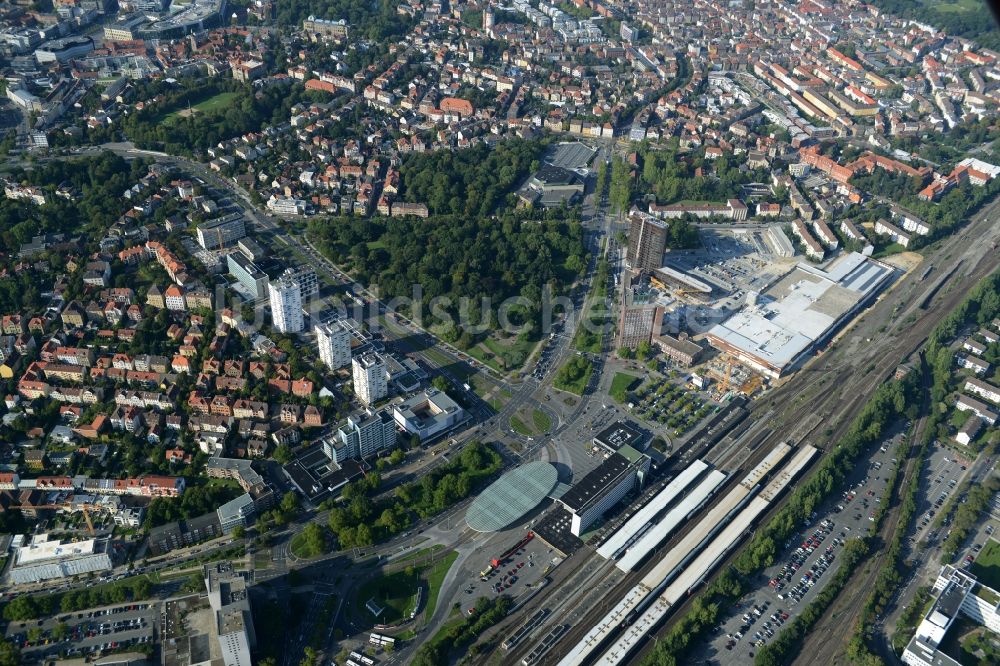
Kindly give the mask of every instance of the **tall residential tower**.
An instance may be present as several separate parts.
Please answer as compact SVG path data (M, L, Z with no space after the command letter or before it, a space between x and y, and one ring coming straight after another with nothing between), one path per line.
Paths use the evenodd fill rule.
M367 353L359 358L353 358L352 364L354 393L366 404L372 405L388 395L388 389L386 375L386 361L376 353Z
M299 283L290 277L284 276L268 284L269 298L274 327L282 333L297 333L303 330L303 320L301 294Z
M315 329L319 356L323 363L333 371L351 364L351 332L342 322L336 321L328 323L316 325Z

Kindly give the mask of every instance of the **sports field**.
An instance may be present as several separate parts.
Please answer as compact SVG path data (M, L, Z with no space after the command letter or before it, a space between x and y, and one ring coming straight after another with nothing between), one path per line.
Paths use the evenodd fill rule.
M235 92L223 92L190 105L190 109L187 107L177 109L165 115L162 121L166 123L174 122L178 119L186 117L190 114L194 115L205 114L211 114L223 110L234 102L240 95Z

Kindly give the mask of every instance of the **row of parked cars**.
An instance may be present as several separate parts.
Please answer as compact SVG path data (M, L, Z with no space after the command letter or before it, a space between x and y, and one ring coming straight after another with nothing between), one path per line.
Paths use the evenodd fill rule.
M146 636L136 637L120 641L110 641L102 644L86 647L74 647L66 650L65 655L68 657L78 656L122 649L132 646L151 642L153 639L152 635L144 635Z
M789 598L791 605L797 603L809 588L813 586L818 578L822 576L835 558L833 551L835 546L842 544L841 538L834 537L831 545L826 548L824 552L801 577L798 583L786 593L785 588L791 583L808 558L819 548L835 527L835 523L829 519L824 519L819 526L793 553L789 561L785 564L771 583L779 599Z
M743 624L737 632L727 635L728 640L725 646L727 650L731 650L744 636L748 634L753 625L762 617L767 610L770 602L766 600L759 605L755 603L750 610L742 616ZM765 644L766 640L773 637L778 625L788 619L788 615L778 608L753 635L755 648Z

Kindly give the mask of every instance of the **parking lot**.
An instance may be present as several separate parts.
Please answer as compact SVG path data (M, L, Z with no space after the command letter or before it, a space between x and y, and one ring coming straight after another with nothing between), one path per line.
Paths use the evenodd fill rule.
M759 580L759 587L745 597L722 623L711 642L704 648L700 658L715 663L736 663L751 664L757 648L769 642L781 629L783 625L792 620L811 602L833 576L839 563L838 559L847 540L864 535L872 525L894 463L894 450L902 436L898 435L874 448L867 459L857 465L846 490L830 499L815 512L811 521L789 542Z
M462 589L469 601L468 607L473 606L476 599L481 596L496 596L502 594L517 597L530 591L551 569L553 555L547 545L539 539L535 538L529 541L499 563L498 567L491 567L489 560L499 557L504 552L484 553L482 575L470 579ZM513 541L506 546L513 547L519 541Z
M115 651L129 646L153 642L158 612L158 604L138 603L63 614L41 620L9 623L6 637L21 649L22 654L27 658L37 660L62 654L69 656L80 656Z
M936 443L931 450L928 462L925 466L921 476L920 492L918 498L915 541L927 540L931 541L947 532L947 523L938 527L935 517L946 505L964 478L970 461L957 455L951 450Z

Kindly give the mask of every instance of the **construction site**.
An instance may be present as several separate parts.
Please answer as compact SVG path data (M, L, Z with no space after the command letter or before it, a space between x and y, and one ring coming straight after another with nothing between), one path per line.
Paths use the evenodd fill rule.
M783 236L779 226L747 228L719 227L700 228L701 248L666 252L660 266L634 271L623 286L623 305L618 330L617 347L635 348L644 342L657 346L677 365L691 372L688 378L689 389L707 392L714 400L724 400L736 394L752 396L797 367L879 293L895 276L894 268L858 253L841 254L820 267L789 256L773 232Z

